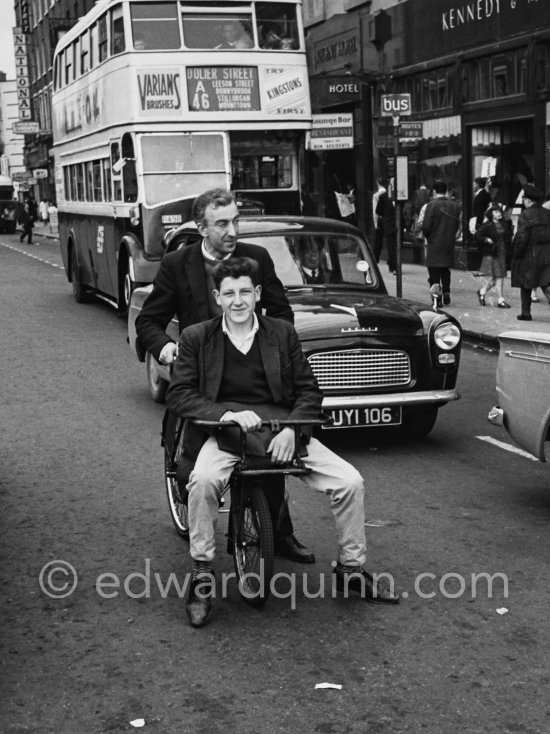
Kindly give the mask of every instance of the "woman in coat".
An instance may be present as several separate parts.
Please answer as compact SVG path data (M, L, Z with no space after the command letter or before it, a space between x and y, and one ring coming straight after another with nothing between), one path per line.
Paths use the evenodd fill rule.
M510 304L505 301L503 294L503 286L506 273L506 255L509 242L509 232L503 217L504 213L501 204L492 204L486 212L487 220L475 233L476 241L481 245L483 257L482 266L485 275L489 275L490 279L485 284L477 293L480 305L485 306L486 302L485 296L494 286L497 293L497 308L510 309Z

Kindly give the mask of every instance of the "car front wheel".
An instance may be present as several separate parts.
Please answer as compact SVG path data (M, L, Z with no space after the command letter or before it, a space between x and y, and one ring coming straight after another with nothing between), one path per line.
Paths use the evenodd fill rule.
M404 418L403 425L403 430L409 437L422 437L428 435L435 425L438 413L438 407L434 408L430 408L420 412L416 412Z

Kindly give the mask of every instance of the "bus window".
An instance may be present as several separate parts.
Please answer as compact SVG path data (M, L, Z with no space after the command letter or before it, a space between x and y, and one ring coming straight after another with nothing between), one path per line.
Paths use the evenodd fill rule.
M131 3L130 7L132 27L133 45L136 50L152 49L156 50L167 49L179 49L181 45L177 13L177 7L175 2L157 2L153 3Z
M102 189L101 166L101 160L95 160L92 164L92 183L93 201L102 201Z
M124 21L122 14L122 9L119 5L118 7L113 8L111 18L111 54L114 55L125 51Z
M108 55L107 25L107 19L106 14L99 19L98 24L98 62L100 63L106 59Z
M124 201L129 202L136 202L138 193L137 182L136 165L134 151L133 139L131 135L125 134L122 139L122 153L124 164L122 170Z
M94 24L90 29L90 42L89 47L90 49L89 66L90 69L97 65L98 54L97 51L97 24Z
M260 47L266 49L294 50L299 48L296 12L296 6L289 3L277 3L257 2L256 7L256 13L257 31Z
M65 63L65 72L64 76L65 80L65 85L69 84L73 79L73 71L74 49L74 44L72 44L65 49L64 57Z
M292 184L292 155L279 154L277 155L263 155L255 156L245 155L232 157L232 186L238 189L258 189L267 188L271 189L290 188Z
M184 43L187 48L202 49L245 49L253 47L252 19L250 14L214 14L204 15L190 13L182 16Z
M106 158L102 160L103 178L103 199L108 202L112 200L111 173L110 159Z
M225 153L224 138L222 134L211 135L196 133L197 134L157 135L146 135L141 138L141 149L145 198L149 206L165 201L170 201L189 196L189 192L198 192L220 185L220 178L225 173Z
M122 184L120 174L124 164L120 154L120 147L118 142L111 143L111 158L112 186L113 200L118 201L122 200Z
M89 39L88 32L85 32L80 39L80 73L81 75L85 73L89 70Z
M85 197L86 201L93 201L93 172L92 163L93 162L89 161L84 164L85 168Z
M78 162L75 166L76 170L76 192L78 201L85 201L84 182L84 177L83 164Z

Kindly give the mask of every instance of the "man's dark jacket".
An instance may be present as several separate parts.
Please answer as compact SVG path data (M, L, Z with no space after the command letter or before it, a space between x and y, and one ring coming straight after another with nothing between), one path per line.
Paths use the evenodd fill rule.
M158 361L162 348L171 340L164 331L175 314L178 320L180 332L188 326L211 318L205 268L203 259L201 242L199 242L164 256L153 284L153 289L136 320L136 330L141 346L152 354ZM275 272L273 261L265 248L251 244L237 243L233 256L237 257L244 256L254 259L258 264L259 283L262 287L261 299L256 309L259 314L264 308L268 316L293 322L293 313L286 297L283 286Z
M519 215L517 231L513 241L513 246L511 274L511 286L532 289L539 286L544 287L550 285L550 211L539 204L534 204Z
M422 231L427 240L426 263L427 267L445 267L449 268L453 266L454 250L456 243L456 235L460 225L461 217L461 206L455 201L442 196L435 196L426 206L422 227Z
M188 327L182 331L170 384L166 398L169 409L183 417L219 421L225 412L235 409L232 404L217 401L224 370L224 350L225 336L222 329L222 316L211 320ZM256 337L267 380L273 399L272 404L288 410L288 419L319 419L322 407L322 395L310 366L305 357L293 325L280 319L258 316L259 328ZM195 457L205 439L204 430L190 423L186 431L185 455ZM250 410L256 407L251 403Z

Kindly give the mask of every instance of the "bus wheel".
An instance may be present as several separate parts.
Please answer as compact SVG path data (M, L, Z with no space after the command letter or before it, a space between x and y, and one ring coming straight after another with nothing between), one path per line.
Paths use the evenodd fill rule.
M126 316L129 311L130 303L132 294L135 288L135 283L132 264L130 256L126 255L122 264L121 262L121 278L119 287L118 312L120 316Z
M73 295L77 303L84 303L89 301L90 295L88 290L84 284L80 281L80 277L78 267L76 255L74 248L73 247L71 255L71 279Z
M149 351L146 352L146 361L147 377L150 395L153 400L154 401L161 404L165 402L165 397L168 386L169 383L159 374L158 365L156 361Z

